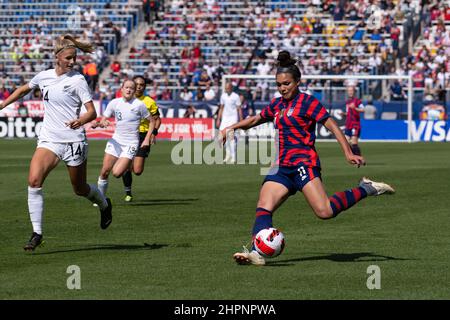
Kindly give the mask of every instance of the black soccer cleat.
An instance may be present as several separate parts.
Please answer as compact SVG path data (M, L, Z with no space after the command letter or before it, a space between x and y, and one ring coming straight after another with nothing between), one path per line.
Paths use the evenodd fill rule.
M111 224L112 220L112 206L110 198L106 198L108 205L104 210L100 210L101 216L101 221L100 225L102 229L106 229Z
M24 250L27 251L33 251L38 247L42 245L43 245L43 236L38 234L35 232L33 232L30 239L24 247Z

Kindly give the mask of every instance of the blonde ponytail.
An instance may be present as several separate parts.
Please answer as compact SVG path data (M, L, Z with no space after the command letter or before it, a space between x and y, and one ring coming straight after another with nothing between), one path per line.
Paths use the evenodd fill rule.
M92 53L94 50L94 46L91 44L78 41L71 35L69 34L65 34L67 35L62 36L57 39L55 44L54 53L55 55L62 51L63 50L69 48L74 48L79 49L86 53L87 52Z

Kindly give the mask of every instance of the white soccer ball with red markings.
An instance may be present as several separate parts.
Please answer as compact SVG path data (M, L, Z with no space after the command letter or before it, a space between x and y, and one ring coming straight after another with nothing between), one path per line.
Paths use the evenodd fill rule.
M285 245L285 241L284 236L282 232L275 228L267 228L259 231L256 235L254 240L254 244L256 249L258 253L267 258L273 258L281 254L283 250Z

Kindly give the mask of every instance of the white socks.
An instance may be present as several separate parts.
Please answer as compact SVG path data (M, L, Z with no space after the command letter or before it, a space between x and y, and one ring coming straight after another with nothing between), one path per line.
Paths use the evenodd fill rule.
M98 188L102 194L102 195L106 197L106 193L108 188L108 179L104 180L99 177L98 180Z
M237 146L236 139L234 138L227 141L225 146L226 150L226 161L230 161L235 162L236 160L236 148Z
M105 197L101 192L98 187L94 184L89 184L90 189L89 194L85 197L93 203L97 204L101 210L105 209L108 205L106 201Z
M42 236L42 231L43 209L43 195L42 188L33 188L29 186L28 189L28 205L30 217L34 232Z

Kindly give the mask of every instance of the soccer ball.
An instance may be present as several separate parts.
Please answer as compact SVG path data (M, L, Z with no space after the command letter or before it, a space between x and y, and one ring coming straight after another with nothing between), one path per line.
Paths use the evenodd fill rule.
M254 241L254 245L258 253L267 258L273 258L281 254L283 250L285 245L285 241L284 236L282 232L275 228L267 228L259 231L256 235Z

